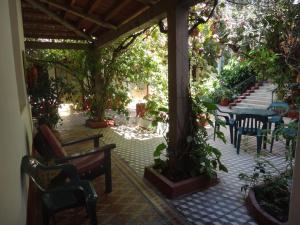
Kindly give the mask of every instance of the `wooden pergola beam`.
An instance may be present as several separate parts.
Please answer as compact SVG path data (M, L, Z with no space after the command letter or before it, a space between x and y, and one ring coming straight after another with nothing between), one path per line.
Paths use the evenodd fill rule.
M120 26L115 31L109 31L103 35L99 36L95 44L96 47L101 47L114 41L115 39L127 36L133 33L150 26L156 23L160 20L166 17L166 13L168 9L173 8L179 5L184 8L188 8L202 1L200 0L161 0L138 16L127 23Z
M25 41L25 48L28 49L69 49L80 50L84 50L89 48L90 44L74 43L65 43L59 42L61 43L53 42L47 42L29 41Z
M93 13L97 7L103 0L94 0L94 1L90 6L87 13L89 15ZM78 24L78 27L82 27L81 26L84 20L80 20ZM96 31L101 27L97 25L95 26L93 26L95 30ZM90 32L88 33L91 35L94 33Z
M107 14L104 20L107 21L114 17L117 14L132 0L125 0L121 3L117 5L119 6L115 7L108 15Z
M155 1L153 0L135 0L142 3L145 5L149 5L148 6L155 4Z
M82 31L76 28L74 25L63 19L55 13L50 10L40 3L37 2L33 0L26 0L26 1L39 10L43 12L48 15L48 16L52 18L66 27L71 30L79 36L80 36L91 42L95 41L88 35Z
M147 5L145 7L133 14L125 20L123 21L122 22L119 26L121 26L127 23L133 19L134 18L135 18L144 12L151 7Z
M77 0L71 0L70 5L72 7L75 5L76 1Z
M128 35L144 28L148 27L153 24L158 22L162 18L166 17L165 8L165 3L164 1L160 1L160 2L153 6L137 17L136 18L121 26L119 26L117 30L111 31L108 32L103 35L99 36L97 41L95 42L95 46L97 47L101 47L109 43L118 38L120 38Z
M94 16L90 15L87 14L77 9L71 8L70 6L66 5L65 5L48 0L42 0L40 1L46 3L49 5L62 10L73 14L79 17L89 21L103 27L111 29L117 29L117 27L116 26L112 24L101 20Z
M92 4L88 10L88 14L90 14L94 12L97 7L103 0L95 0Z

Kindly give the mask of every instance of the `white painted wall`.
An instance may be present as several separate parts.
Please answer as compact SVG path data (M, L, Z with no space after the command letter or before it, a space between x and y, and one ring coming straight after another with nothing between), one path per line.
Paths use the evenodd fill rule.
M20 0L0 0L0 28L1 32L0 39L0 169L0 225L21 225L26 224L27 185L22 178L20 170L20 164L22 156L26 154L30 149L32 137L32 131L30 113L26 98L22 58L21 52L24 48L21 14L21 5Z

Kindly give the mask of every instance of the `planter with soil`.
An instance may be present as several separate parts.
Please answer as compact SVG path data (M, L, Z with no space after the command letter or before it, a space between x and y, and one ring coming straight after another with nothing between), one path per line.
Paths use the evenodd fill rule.
M276 213L276 218L274 211L273 213L268 209L262 206L262 201L261 199L257 199L257 197L255 193L255 189L250 189L250 190L247 197L246 202L247 209L260 225L287 225L288 223L287 224L288 212L287 215L277 215ZM264 187L260 187L258 188L262 188Z
M206 189L217 184L220 181L216 178L218 177L210 178L206 176L199 176L186 179L178 182L174 182L169 179L163 175L161 174L151 167L146 167L144 171L144 177L153 185L164 195L168 198L172 199L180 196L192 193Z
M86 120L86 126L93 129L102 128L111 127L115 125L114 120L110 119L107 119L103 121L99 121L91 119L87 119L89 120Z

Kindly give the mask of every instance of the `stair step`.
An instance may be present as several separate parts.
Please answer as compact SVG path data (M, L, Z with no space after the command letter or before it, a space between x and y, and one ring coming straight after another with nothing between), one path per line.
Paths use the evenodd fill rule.
M268 108L269 104L263 104L265 105L257 104L243 103L239 103L235 106L237 107L241 107L254 108L266 108L264 109Z
M239 109L252 108L263 109L267 109L267 107L258 106L252 107L254 106L241 106L237 105L231 108L234 109Z
M242 100L242 103L258 104L263 105L268 105L270 104L270 100L269 99L267 100L255 99L251 99L245 98L247 99Z
M268 97L272 97L272 95L268 94L264 94L252 93L251 96L259 97L263 97L267 98Z

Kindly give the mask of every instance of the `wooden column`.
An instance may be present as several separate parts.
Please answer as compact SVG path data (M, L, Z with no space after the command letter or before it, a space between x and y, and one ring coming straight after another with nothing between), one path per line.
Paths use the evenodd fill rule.
M300 220L300 134L300 123L298 123L298 134L296 147L295 154L295 162L293 178L293 182L291 195L290 200L289 219L288 224L291 225L298 225Z
M170 6L167 13L168 27L168 68L169 112L169 135L170 141L169 145L170 151L168 152L178 154L178 152L182 151L185 143L189 126L188 125L189 116L188 97L189 82L188 51L188 8L183 8L179 6L171 6L172 2L170 0Z

